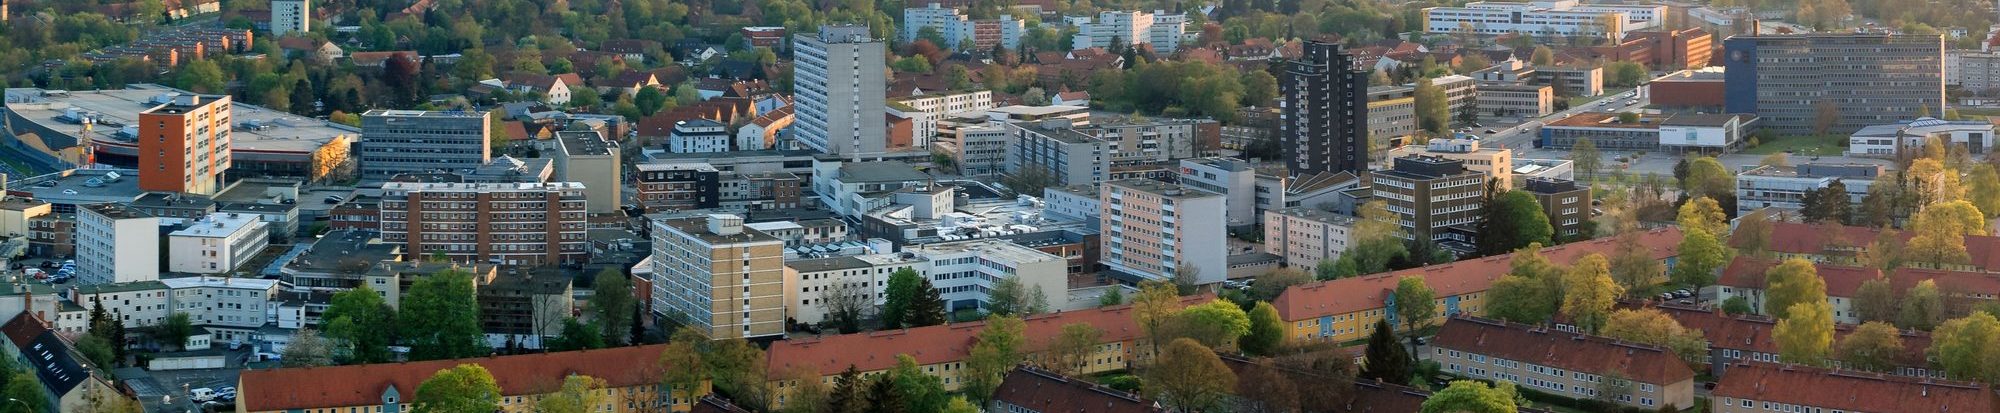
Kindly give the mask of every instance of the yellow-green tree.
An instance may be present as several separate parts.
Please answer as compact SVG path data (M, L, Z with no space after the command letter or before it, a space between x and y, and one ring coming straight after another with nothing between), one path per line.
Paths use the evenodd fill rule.
M1150 354L1158 354L1160 347L1165 344L1163 338L1169 329L1169 324L1182 307L1176 287L1170 283L1155 281L1141 283L1139 292L1132 298L1132 318L1148 337L1148 342L1152 350L1143 360L1150 360Z
M1923 280L1906 291L1901 302L1901 306L1897 320L1902 327L1920 330L1930 330L1939 325L1944 316L1944 306L1942 294L1933 280Z
M1191 339L1181 338L1168 344L1156 363L1143 372L1144 388L1157 399L1179 411L1188 412L1208 411L1219 406L1236 387L1236 376L1211 349Z
M1785 316L1780 319L1772 331L1773 337L1780 350L1780 360L1789 363L1819 365L1825 361L1831 348L1834 323L1830 302L1821 301L1799 302L1787 307Z
M1560 312L1586 331L1595 332L1602 327L1611 308L1616 304L1616 300L1625 290L1611 278L1608 261L1601 254L1590 254L1576 261L1563 276L1563 297Z
M1251 325L1248 314L1239 306L1226 300L1217 299L1206 303L1185 308L1173 317L1172 325L1177 337L1191 338L1210 348L1232 350L1236 348L1238 340L1250 331Z
M1962 200L1966 194L1958 171L1948 167L1939 159L1921 158L1912 162L1904 173L1904 177L1919 195L1918 207L1924 207L1938 203Z
M1783 318L1794 303L1827 302L1825 280L1817 274L1815 265L1807 260L1793 258L1785 261L1765 272L1765 287L1763 308L1767 314Z
M543 396L537 403L538 411L548 413L586 413L600 410L605 403L606 396L603 390L607 384L604 380L584 375L571 375L565 378L561 386L557 391Z
M1061 331L1049 345L1045 356L1038 359L1038 365L1045 369L1067 375L1078 375L1101 343L1102 330L1087 323L1071 323L1063 326Z
M1248 316L1249 327L1248 332L1240 341L1239 345L1245 352L1256 355L1273 356L1284 346L1287 335L1286 324L1281 318L1273 306L1269 303L1260 301L1249 311Z
M1996 172L1996 168L1991 163L1980 163L1973 166L1968 178L1971 183L1965 198L1988 217L1993 217L2000 213L2000 172Z
M1605 336L1630 341L1655 345L1671 349L1692 368L1703 364L1708 355L1708 342L1699 330L1691 330L1684 327L1677 321L1657 309L1649 308L1636 309L1622 309L1613 311L1599 334Z
M1975 312L1968 316L1948 321L1939 326L1933 333L1931 346L1928 352L1950 377L1957 379L1993 381L2000 378L2000 320L1984 312Z
M1843 366L1861 370L1883 372L1893 368L1893 358L1904 350L1903 344L1897 327L1886 322L1873 321L1862 324L1853 331L1842 338L1836 345L1834 350L1835 358L1841 361Z
M1970 257L1964 246L1964 236L1986 234L1985 216L1969 202L1957 200L1932 205L1923 209L1910 219L1908 227L1914 234L1904 251L1906 260L1927 264L1934 268L1969 262Z
M1502 382L1496 387L1483 382L1468 380L1459 380L1451 383L1445 388L1433 394L1422 403L1420 413L1513 413L1517 411L1516 395L1512 383Z
M1706 196L1702 196L1691 200L1680 207L1677 216L1677 223L1685 230L1702 230L1718 236L1728 233L1729 224L1725 213L1716 201Z
M493 376L483 367L477 364L467 363L439 371L418 386L415 396L411 399L415 411L447 413L489 413L499 410L500 390Z

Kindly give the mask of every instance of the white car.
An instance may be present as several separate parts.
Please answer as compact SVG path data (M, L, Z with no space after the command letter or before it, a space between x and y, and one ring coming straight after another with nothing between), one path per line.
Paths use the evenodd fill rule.
M196 403L204 403L213 400L216 395L213 389L203 387L205 388L197 388L190 390L189 394L190 400Z

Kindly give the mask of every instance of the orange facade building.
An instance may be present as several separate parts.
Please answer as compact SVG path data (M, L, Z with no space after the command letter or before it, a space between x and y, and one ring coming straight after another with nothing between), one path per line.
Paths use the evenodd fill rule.
M138 114L138 165L140 190L211 195L221 190L221 176L231 165L230 149L231 139L231 99L227 96L177 95L170 101Z

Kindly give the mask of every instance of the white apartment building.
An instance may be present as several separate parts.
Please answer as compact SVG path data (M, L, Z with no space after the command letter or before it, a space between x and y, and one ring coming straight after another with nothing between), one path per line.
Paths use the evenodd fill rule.
M959 126L949 136L948 152L953 156L953 160L960 176L994 176L1005 172L1010 138L1006 127L998 125L990 126Z
M1745 214L1764 208L1776 208L1788 211L1802 210L1806 193L1828 187L1835 181L1839 181L1845 188L1851 205L1860 205L1874 182L1884 171L1884 166L1871 164L1808 164L1793 166L1764 165L1736 175L1736 191L1738 215Z
M1150 179L1138 178L1113 181L1104 184L1100 202L1104 209L1100 217L1101 262L1116 276L1127 277L1129 281L1174 279L1177 271L1194 271L1196 285L1219 283L1227 276L1227 254L1225 216L1227 209L1223 195Z
M873 306L884 303L886 286L891 274L902 269L910 269L930 280L944 301L947 311L988 307L991 302L990 292L997 281L1012 277L1018 278L1029 291L1040 291L1053 310L1068 301L1066 259L999 238L918 245L896 253L800 260L786 263L787 278L798 280L799 292L792 313L799 322L812 323L824 320L827 313L826 300L836 294L866 294Z
M83 308L86 314L100 304L111 314L126 327L131 328L154 326L163 322L170 313L170 302L167 285L157 280L138 281L75 286L68 291L67 296L70 301Z
M962 92L949 92L898 98L889 101L888 112L912 119L912 145L921 148L928 148L933 140L949 140L954 137L941 135L939 131L938 120L949 114L973 111L983 111L995 108L990 90L977 90Z
M1161 11L1155 11L1153 24L1150 30L1150 43L1156 53L1174 53L1183 41L1193 41L1186 38L1187 19L1185 14L1166 14Z
M1523 33L1540 36L1601 36L1620 37L1623 33L1658 27L1667 13L1667 7L1659 5L1584 4L1575 0L1555 0L1523 2L1493 2L1481 1L1469 3L1462 7L1433 7L1423 9L1426 32L1450 34L1465 33L1488 35ZM1606 14L1617 18L1609 20L1605 19Z
M1059 185L1076 185L1104 182L1110 171L1110 162L1113 150L1108 142L1072 128L1070 120L1057 118L1043 121L1010 122L1006 124L1010 141L1008 145L1006 173L1013 174L1032 169L1046 171L1054 175Z
M1102 209L1100 199L1100 185L1076 185L1065 187L1049 187L1044 189L1043 200L1043 215L1054 218L1085 221L1094 226L1098 223Z
M1266 252L1282 257L1286 266L1312 273L1319 262L1337 260L1349 247L1355 218L1310 207L1298 207L1271 211L1264 214L1264 232Z
M82 284L102 284L157 280L160 270L159 260L161 220L148 214L116 204L96 204L78 207L75 236L77 269Z
M280 37L293 33L305 33L311 30L311 0L272 0L270 4L270 31L272 36Z
M890 205L892 200L889 194L904 189L924 186L934 178L908 164L900 162L857 162L815 161L812 183L814 192L831 211L844 216L857 219L872 210Z
M1224 203L1226 208L1227 225L1232 227L1257 225L1255 194L1256 190L1255 182L1257 173L1250 163L1240 159L1224 157L1181 159L1179 182L1184 186L1224 195L1226 199Z
M248 262L268 246L268 226L258 215L233 213L214 213L189 223L187 227L169 234L167 243L169 254L168 271L180 273L203 274L222 274L227 273Z
M1993 148L1995 143L1995 128L1993 124L1983 121L1948 121L1926 117L1910 121L1863 127L1851 135L1848 154L1852 156L1885 157L1895 157L1904 152L1919 153L1929 138L1935 137L1954 145L1964 146L1968 153L1975 155L1985 154Z
M716 153L729 151L732 138L727 126L717 122L705 119L694 119L676 122L667 145L669 153Z
M886 44L872 37L867 26L822 26L818 32L798 34L794 41L795 61L794 80L795 90L793 136L797 142L817 151L850 159L880 156L887 151L886 108Z
M1095 47L1108 48L1114 41L1125 46L1130 46L1152 43L1153 27L1155 23L1155 14L1141 11L1101 11L1095 19L1079 26L1079 31L1073 38L1073 49L1083 49Z
M159 281L168 289L169 311L173 313L187 313L194 325L207 328L217 342L236 340L248 341L258 330L271 320L267 311L275 305L274 296L280 293L278 280L255 278L234 278L200 276L163 279Z
M964 51L972 49L986 50L997 44L1011 50L1017 50L1026 31L1025 21L1016 19L1009 15L1001 15L998 19L982 20L972 20L955 8L945 8L937 3L929 3L923 7L905 9L905 20L898 37L901 43L914 42L925 28L936 31L946 42L937 46Z
M1992 51L1948 50L1945 56L1945 79L1948 84L1961 86L1964 90L1976 93L1988 93L2000 88L2000 54Z

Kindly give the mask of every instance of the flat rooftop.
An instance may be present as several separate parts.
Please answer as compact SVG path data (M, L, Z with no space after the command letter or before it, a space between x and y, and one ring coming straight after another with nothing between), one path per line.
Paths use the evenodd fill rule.
M907 247L906 251L913 252L921 255L971 252L984 259L1014 262L1066 261L1066 259L1038 250L1016 244L1008 240L994 238L924 244Z
M1074 127L1048 127L1041 121L1017 121L1010 123L1019 128L1037 133L1066 143L1077 144L1090 143L1100 141L1092 135L1077 131Z
M131 209L124 205L108 203L79 206L83 210L88 210L112 219L150 218L152 215L136 210Z
M94 170L70 170L29 183L25 182L9 189L16 191L24 191L30 193L33 198L56 204L81 205L85 204L113 202L118 203L130 203L142 195L144 191L138 190L137 172L132 170L118 170L96 169ZM118 179L107 179L110 172L116 172L121 175Z
M379 234L371 231L349 230L329 231L284 267L293 270L323 272L348 272L353 273L366 270L376 262L396 258L398 252L395 245L380 243Z
M1642 115L1639 123L1622 123L1618 121L1618 114L1602 112L1583 112L1547 124L1546 126L1563 127L1623 128L1628 129L1656 129L1668 118L1662 117L1649 117Z
M363 112L362 116L377 116L411 118L424 118L457 119L477 117L483 117L486 112L456 111L434 111L412 110L378 109Z
M1088 113L1088 108L1080 106L1054 105L1044 106L1011 105L986 110L990 113L1000 113L1012 116L1043 116L1061 114L1080 111Z
M1106 186L1115 186L1126 189L1151 193L1160 197L1183 199L1192 198L1218 197L1222 195L1193 188L1186 188L1181 185L1144 178L1127 179L1107 182Z
M614 144L606 141L597 131L559 131L555 134L563 151L572 156L595 156L609 155Z
M746 226L739 234L726 235L714 234L708 230L707 217L702 217L676 218L654 218L655 222L702 240L711 245L725 244L758 243L764 242L781 243L779 239L770 235Z
M162 106L155 98L174 93L186 95L192 92L151 84L132 84L125 89L90 91L58 91L54 93L38 88L7 88L8 110L17 114L18 118L34 123L43 129L62 132L74 138L80 126L75 122L61 119L72 109L94 113L98 124L91 132L91 139L103 145L136 147L136 137L124 136L121 131L126 125L137 126L138 113ZM350 140L359 135L360 129L274 110L238 101L232 103L232 152L253 152L306 155L337 140Z
M200 218L189 223L186 228L172 232L169 236L180 237L213 238L223 238L240 232L261 222L260 216L255 214L221 213L215 213Z
M786 262L786 266L801 273L810 273L867 268L872 267L874 263L850 256L798 260L791 260Z
M382 189L386 191L437 191L460 192L483 192L498 191L537 190L583 189L583 184L576 182L557 182L541 183L537 182L517 183L462 183L444 182L440 183L428 182L389 182L383 184Z
M189 276L191 277L163 278L157 281L172 289L178 289L204 287L211 288L228 288L266 290L270 289L278 284L278 280L255 278L241 278L202 276Z

